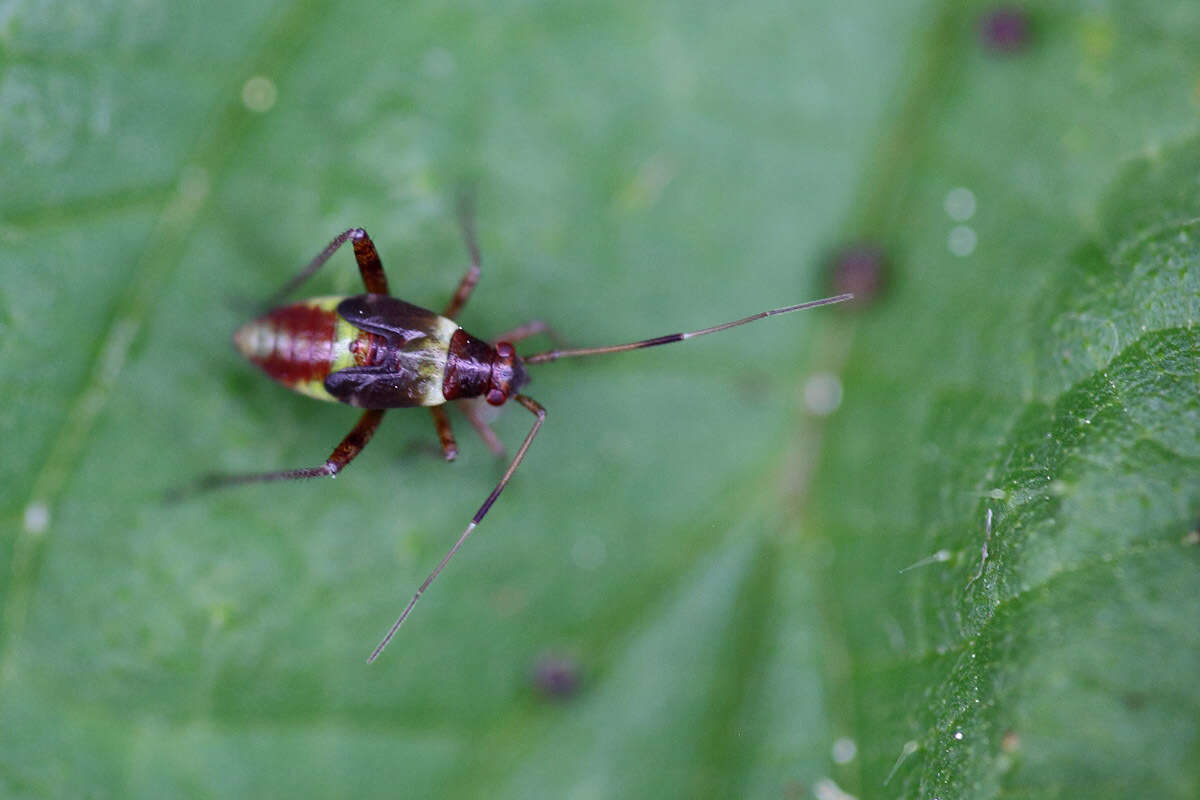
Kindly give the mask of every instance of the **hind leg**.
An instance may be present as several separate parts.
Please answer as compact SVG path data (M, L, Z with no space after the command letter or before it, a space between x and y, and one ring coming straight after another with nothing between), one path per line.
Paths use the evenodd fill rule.
M271 307L276 305L318 271L347 240L352 240L355 257L359 267L361 277L368 293L388 295L388 283L378 254L372 240L364 229L357 228L345 231L333 239L309 264L272 296L266 305Z

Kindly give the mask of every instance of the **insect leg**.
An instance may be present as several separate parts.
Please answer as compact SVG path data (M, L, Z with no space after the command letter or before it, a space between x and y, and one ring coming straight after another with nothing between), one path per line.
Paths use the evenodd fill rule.
M387 282L379 257L371 239L365 230L358 228L345 231L336 237L298 274L290 280L264 304L273 307L312 276L347 240L352 239L356 258L364 284L370 293L388 294Z
M554 343L561 343L561 339L554 330L545 322L541 320L532 320L502 333L493 338L494 342L506 342L513 344L541 333L545 333Z
M459 401L459 408L492 453L498 457L503 457L505 453L505 447L493 430L481 412L481 398L472 398Z
M430 409L446 461L453 461L457 454L457 445L447 416L443 406L431 406Z
M389 294L388 283L381 261L373 242L365 230L356 228L351 234L356 261L359 267L361 278L368 293L385 295Z
M384 414L384 410L366 410L359 421L334 450L323 465L316 467L248 474L232 475L215 474L202 477L195 487L196 492L251 483L335 476L359 454L374 434Z
M464 197L458 203L458 215L463 238L470 260L470 266L460 282L454 295L443 312L443 316L454 319L465 305L480 278L481 264L481 256L474 229L472 204Z
M368 658L368 663L372 663L389 643L408 616L423 593L436 578L488 512L522 461L533 439L544 422L546 414L545 409L532 399L523 395L517 394L513 398L537 417L534 424L499 482L478 510L464 531L432 572L419 587L407 606L386 635Z

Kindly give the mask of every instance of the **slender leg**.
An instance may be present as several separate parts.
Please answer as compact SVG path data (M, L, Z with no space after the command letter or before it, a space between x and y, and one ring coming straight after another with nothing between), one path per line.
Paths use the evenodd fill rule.
M517 394L513 398L537 417L534 424L499 482L478 510L462 534L433 571L420 586L407 606L383 639L368 658L368 663L372 663L387 645L408 616L423 593L436 578L488 512L522 461L533 439L544 422L546 414L545 409L535 401L523 395Z
M492 453L498 457L503 457L505 453L505 447L481 413L477 398L459 401L459 408Z
M541 320L532 320L495 336L493 341L498 342L504 341L513 344L541 333L545 333L555 344L561 344L562 340L552 328L545 322Z
M373 242L365 230L357 228L352 234L354 253L364 285L368 293L388 295L389 291L387 279L378 254Z
M374 244L364 229L356 228L342 232L298 274L286 283L266 304L269 308L275 306L316 272L348 240L352 240L356 259L364 285L369 293L388 294L387 280Z
M430 409L446 461L453 461L457 455L457 445L447 416L443 406L432 406Z
M313 478L328 476L335 476L359 454L374 434L384 414L384 410L366 410L354 427L334 450L322 466L251 474L232 475L214 474L203 477L195 487L195 491L202 491L251 483Z
M470 201L463 199L459 201L458 214L463 237L470 259L470 266L460 282L454 295L443 312L443 316L454 319L465 305L480 278L481 266L481 255L476 238L473 221L473 211Z

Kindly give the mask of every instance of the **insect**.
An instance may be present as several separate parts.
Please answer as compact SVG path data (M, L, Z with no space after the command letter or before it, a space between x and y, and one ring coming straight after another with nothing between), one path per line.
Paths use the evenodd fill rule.
M278 303L310 277L347 241L351 242L366 294L319 297L278 307L239 328L233 340L240 353L282 385L317 399L344 403L365 409L356 425L320 466L244 475L213 475L203 479L199 488L206 489L258 482L337 476L368 445L387 409L428 406L446 459L454 459L458 449L443 405L452 400L481 398L494 407L513 400L534 415L534 423L500 479L456 541L417 591L367 661L374 662L407 618L419 599L480 523L517 470L547 416L544 407L520 391L529 381L525 367L563 359L614 353L673 343L735 327L771 316L847 301L853 295L845 294L771 310L707 328L610 346L554 350L518 357L512 344L547 329L542 322L531 322L497 338L495 345L471 335L454 321L480 279L481 259L469 212L460 215L470 266L441 315L390 296L387 278L373 242L365 230L357 227L341 233L267 303ZM494 452L503 453L503 447L473 404L463 403L462 410Z

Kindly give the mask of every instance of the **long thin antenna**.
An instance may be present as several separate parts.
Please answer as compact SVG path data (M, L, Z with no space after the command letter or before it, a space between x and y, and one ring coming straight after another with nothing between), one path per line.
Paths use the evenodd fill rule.
M585 348L554 350L523 357L524 364L538 364L568 358L614 353L677 342L739 326L768 317L846 301L853 298L853 294L846 293L839 295L766 311L744 318L695 331L671 334L624 344Z
M411 612L422 595L460 548L488 512L501 493L524 458L532 441L545 421L546 412L542 406L527 396L517 394L512 397L537 417L531 429L497 485L478 510L464 531L432 572L420 586L406 607L385 636L367 659L368 664L373 663L392 639Z
M423 594L458 551L488 512L524 458L531 443L545 420L546 412L542 406L527 396L517 394L512 397L537 417L532 427L499 482L481 506L460 536L417 590L403 611L382 640L367 659L368 663L374 662L394 637ZM820 306L843 302L853 298L852 294L847 293L791 306L765 311L748 317L695 331L668 335L626 344L591 348L556 350L534 355L523 359L526 364L542 363L563 358L611 353L671 343L731 328L769 317Z

